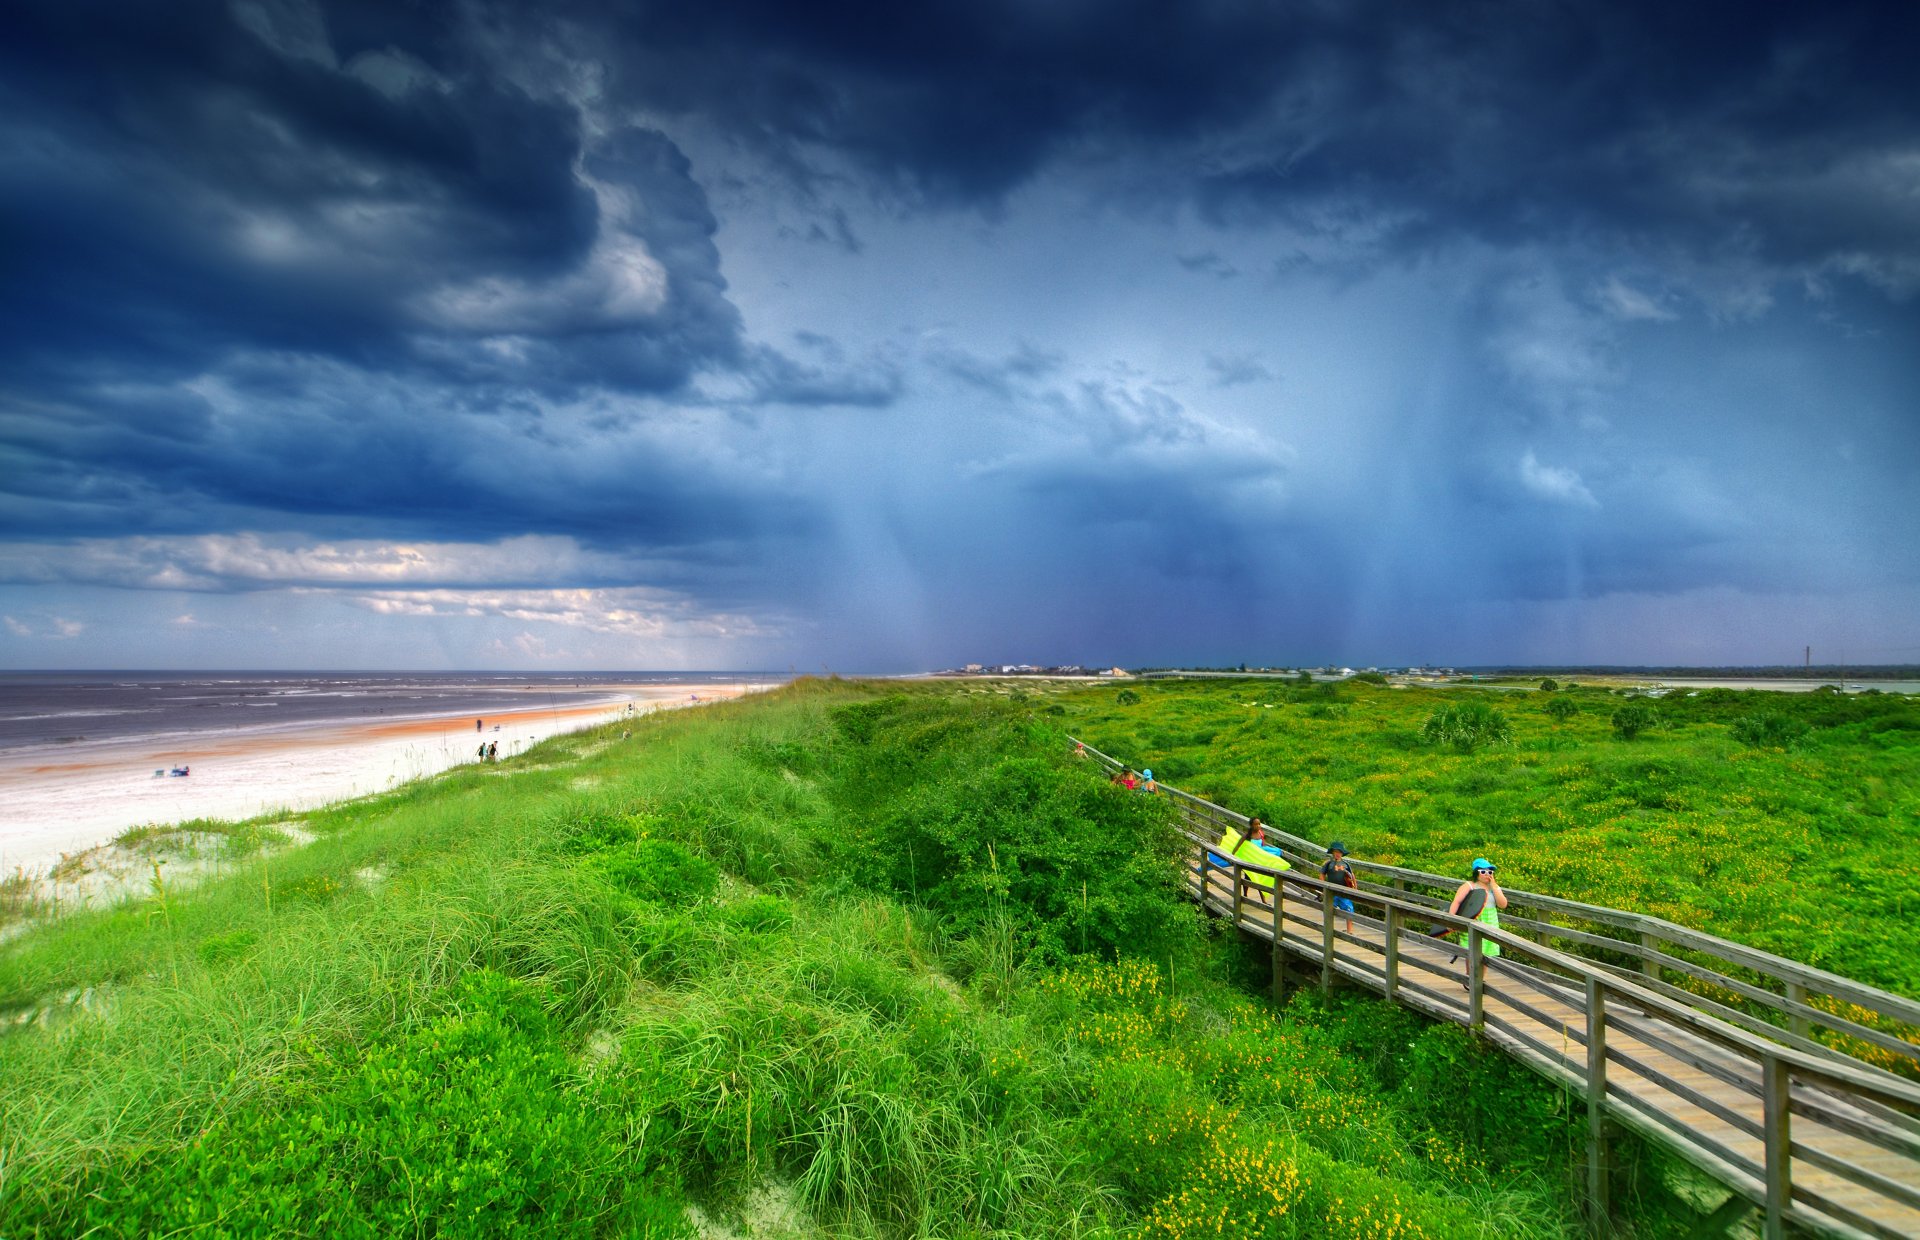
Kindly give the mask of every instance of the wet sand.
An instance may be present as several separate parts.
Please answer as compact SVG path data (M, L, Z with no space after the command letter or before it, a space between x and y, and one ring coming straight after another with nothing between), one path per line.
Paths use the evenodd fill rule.
M135 826L176 824L199 818L238 820L273 812L305 810L375 792L477 760L481 743L496 743L504 760L551 736L657 709L721 700L767 686L743 682L729 684L633 686L603 704L513 711L484 716L484 730L475 731L473 714L404 720L363 721L276 732L206 735L196 738L141 738L76 749L52 762L47 751L0 756L0 874L45 871L67 854L88 850ZM160 774L179 765L192 771L183 777Z

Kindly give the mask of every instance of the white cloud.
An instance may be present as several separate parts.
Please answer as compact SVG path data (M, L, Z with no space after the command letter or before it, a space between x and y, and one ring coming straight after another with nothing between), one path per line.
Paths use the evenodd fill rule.
M249 533L75 540L69 543L17 543L0 545L0 582L89 584L141 589L227 591L303 586L482 586L550 582L582 583L625 582L647 577L657 567L648 561L584 549L570 537L529 535L488 543L365 540L303 541Z
M433 589L429 590L356 592L345 596L354 604L384 616L425 617L497 617L523 622L539 622L598 633L653 639L674 638L763 638L781 635L779 629L745 614L704 611L692 601L669 591L639 587L618 588L490 590Z
M1519 478L1526 490L1537 497L1578 507L1599 508L1599 503L1577 473L1573 469L1542 464L1530 448L1519 462Z
M1674 320L1678 315L1653 296L1627 285L1618 276L1610 276L1597 292L1600 303L1614 318L1626 321L1645 321L1662 322Z
M8 631L15 637L24 638L42 637L57 640L71 639L80 635L87 628L83 622L57 616L46 616L43 623L37 626L10 614L0 618Z

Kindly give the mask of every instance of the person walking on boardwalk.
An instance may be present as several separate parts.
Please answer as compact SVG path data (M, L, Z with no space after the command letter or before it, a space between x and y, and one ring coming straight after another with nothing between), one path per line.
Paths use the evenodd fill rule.
M1346 860L1347 850L1343 841L1335 840L1328 845L1328 858L1321 867L1322 880L1348 888L1357 888L1357 881L1350 865ZM1346 915L1345 927L1348 934L1353 934L1352 915L1355 907L1350 897L1336 894L1333 898L1334 908Z
M1257 816L1249 819L1245 832L1231 822L1226 826L1216 846L1217 851L1208 851L1208 862L1212 867L1222 869L1232 869L1229 858L1233 857L1248 833L1261 826L1260 821Z
M1495 879L1496 866L1483 857L1474 859L1471 879L1461 884L1448 907L1449 914L1474 920L1490 928L1499 929L1498 910L1507 906L1507 898ZM1499 943L1483 939L1482 946L1481 972L1484 979L1485 959L1500 957Z
M1266 844L1266 828L1255 818L1250 821L1245 835L1233 854L1236 859L1282 872L1291 868L1290 863L1274 848ZM1273 875L1242 870L1241 875L1241 889L1244 895L1250 885L1263 903L1270 903L1267 893L1273 890L1275 882Z

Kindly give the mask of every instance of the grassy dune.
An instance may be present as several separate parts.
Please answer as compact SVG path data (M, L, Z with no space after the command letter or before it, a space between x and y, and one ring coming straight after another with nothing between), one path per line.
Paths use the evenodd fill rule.
M257 856L188 891L159 882L121 907L59 918L0 947L0 1009L39 1017L0 1035L0 1235L576 1235L1542 1237L1575 1235L1576 1105L1463 1035L1368 1001L1303 996L1282 1013L1259 1001L1260 958L1209 932L1173 889L1165 806L1115 789L1064 756L1050 717L937 689L906 692L807 681L772 696L563 738L499 767L470 768L304 818L312 844ZM1642 1235L1678 1234L1673 1170L1630 1150L1620 1190Z

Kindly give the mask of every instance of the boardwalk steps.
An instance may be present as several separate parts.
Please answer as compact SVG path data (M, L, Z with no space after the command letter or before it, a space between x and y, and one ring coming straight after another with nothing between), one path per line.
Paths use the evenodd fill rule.
M1321 897L1332 888L1317 877L1322 851L1310 842L1268 829L1297 869L1283 873L1220 856L1209 849L1227 825L1245 826L1246 818L1162 784L1185 821L1187 895L1273 951L1276 999L1292 962L1318 965L1323 981L1343 978L1441 1020L1459 1023L1588 1102L1588 1213L1598 1233L1607 1226L1607 1131L1620 1123L1676 1151L1764 1213L1764 1235L1783 1240L1790 1225L1820 1234L1893 1240L1920 1238L1920 1086L1850 1052L1920 1064L1920 1047L1900 1036L1900 1026L1920 1026L1920 1004L1832 974L1654 919L1510 889L1500 931L1443 912L1458 881L1399 867L1354 864L1366 879L1358 890L1339 889L1356 905L1351 920ZM1428 936L1428 927L1445 924L1460 932L1458 946ZM1253 873L1276 878L1272 892L1242 880ZM1114 770L1119 762L1088 747L1087 756ZM1663 980L1669 971L1708 995ZM1498 943L1500 958L1485 958L1483 947Z

